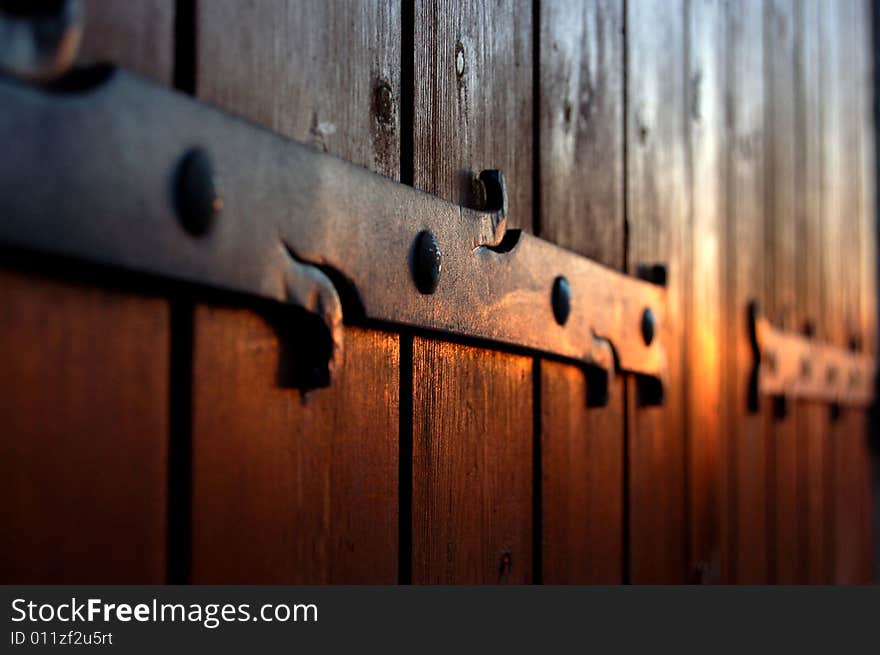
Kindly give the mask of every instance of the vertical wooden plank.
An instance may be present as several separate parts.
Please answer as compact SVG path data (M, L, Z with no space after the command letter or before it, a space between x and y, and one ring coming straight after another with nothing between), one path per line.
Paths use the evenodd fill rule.
M540 125L540 236L608 266L622 270L624 250L623 183L623 0L590 0L586 2L566 1L541 4L539 115Z
M668 354L670 387L661 407L641 407L634 379L629 381L628 408L629 530L630 580L635 583L671 583L685 581L684 456L682 385L682 300L687 273L683 252L688 213L686 157L685 9L682 2L639 0L627 3L626 32L627 66L627 221L629 228L628 269L632 274L641 263L661 262L668 266L668 306L664 324L660 326Z
M767 582L767 492L766 429L767 401L762 399L760 412L754 413L748 409L749 380L754 360L748 333L746 311L750 302L764 303L764 139L764 85L763 6L756 2L729 5L727 14L729 30L728 84L730 101L729 128L727 212L725 243L736 244L736 254L725 259L724 278L724 316L723 343L733 344L722 351L723 407L722 414L725 418L723 485L727 519L722 524L723 553L729 553L722 565L722 581L757 584Z
M795 209L795 102L794 87L796 22L793 3L788 0L767 0L764 23L766 92L765 173L765 252L767 293L764 312L775 325L797 330L801 318L796 298L797 246L798 242ZM791 402L784 416L777 414L769 418L771 430L769 484L770 490L769 521L771 532L771 581L790 584L798 581L801 550L798 543L800 511L797 462L800 439L797 427L798 408Z
M346 363L334 380L332 393L317 392L304 400L296 390L279 388L274 384L279 354L277 335L262 319L248 310L201 306L197 308L195 337L197 382L194 395L195 433L194 480L195 484L194 579L202 583L362 583L376 580L393 581L396 576L396 433L398 385L396 335L350 328L346 333ZM215 520L206 515L209 509L223 514Z
M687 429L688 569L691 579L713 581L719 580L721 559L719 536L723 507L720 503L720 432L728 417L721 413L721 389L722 315L721 288L727 163L726 158L727 31L724 4L715 0L696 0L689 5L688 23L690 51L689 56L689 102L685 105L690 133L689 173L691 213L686 259L685 372L682 388L688 408Z
M0 410L0 479L0 511L4 525L16 527L0 540L0 577L8 583L161 583L165 580L166 540L169 339L169 308L163 299L101 289L82 284L4 270L0 275L3 300L0 315L0 358L2 362ZM85 61L98 54L103 59L121 62L168 84L171 76L173 6L170 1L153 3L151 21L138 20L138 8L117 2L106 14L97 18L95 8L106 3L90 1L82 49Z
M272 362L278 357L278 341L269 337L263 324L247 311L225 311L201 305L195 313L195 342L193 443L193 582L394 582L397 576L398 410L398 337L347 329L345 361L332 387L314 392L309 402L302 403L294 391L275 388ZM395 178L399 171L400 11L398 2L292 3L279 1L245 3L228 1L198 3L197 95L270 128Z
M539 115L540 119L540 236L619 270L623 265L623 3L619 0L597 0L588 2L542 3L540 9ZM617 379L610 389L607 407L587 407L588 390L584 373L576 367L546 360L541 363L541 422L543 583L613 583L623 581L623 511L624 379Z
M417 0L415 8L414 61L415 88L414 137L414 183L416 187L465 205L479 205L481 196L476 177L482 169L502 169L506 179L509 201L508 227L532 230L532 48L531 3L523 0L506 3L456 2L448 0Z
M198 4L198 95L272 129L390 177L398 178L400 163L399 131L400 75L400 8L397 0L332 3L293 3L279 0L240 2L221 0Z
M526 583L531 580L531 496L532 456L531 427L532 417L531 386L532 362L527 358L415 337L413 345L415 418L413 429L413 581L425 584L452 584L466 582L477 584ZM524 437L522 427L528 428Z
M174 64L174 36L175 0L141 0L137 2L119 2L115 0L85 0L83 4L84 20L84 30L79 59L81 63L110 63L130 69L166 84L171 84Z
M861 163L860 175L862 188L859 237L861 248L860 284L862 340L864 349L868 352L877 353L878 332L877 319L878 314L877 243L877 158L875 134L877 127L875 120L875 42L880 36L872 33L873 9L871 0L865 0L859 4L856 14L858 32L854 44L858 57L859 72L856 87L860 93L860 99L858 103L860 119L859 124Z
M865 83L863 57L867 56L861 31L866 23L866 9L862 3L827 3L823 4L824 20L829 33L825 41L828 70L825 78L828 111L825 128L827 209L826 222L829 246L829 284L835 300L826 307L827 321L834 324L833 337L839 345L859 347L863 344L862 284L863 249L855 244L853 238L860 239L864 195L862 175L864 142L869 140L862 131L865 124L862 88ZM869 494L866 414L861 411L845 409L832 424L832 449L833 469L831 485L833 520L831 551L834 581L838 583L857 583L867 581L869 573L870 529L867 517L870 500Z
M853 128L853 147L857 147L860 154L858 177L860 184L857 217L860 251L860 263L857 278L859 296L858 341L861 350L877 354L877 226L875 188L877 173L876 168L874 108L874 63L872 31L872 2L861 1L852 8L854 73L854 93L853 105L858 113ZM865 435L856 442L860 459L861 537L863 551L860 581L864 583L876 582L873 525L876 497L872 492L872 456L876 457L876 451L870 448L872 423L870 412L866 412L862 422Z
M860 239L862 250L860 273L861 335L864 350L876 356L878 351L878 278L877 167L875 105L876 100L875 43L880 37L874 15L877 9L873 2L866 0L860 4L856 14L859 38L854 42L858 54L861 74L857 86L861 93L860 111L861 115L860 130L862 193ZM880 549L877 545L880 511L880 452L880 440L877 433L877 412L868 412L868 434L863 471L867 488L864 513L865 569L863 581L877 583L880 579Z
M501 356L452 344L434 344L418 338L413 343L413 582L529 582L532 578L532 440L530 359L514 356ZM414 73L413 182L416 187L455 202L478 205L480 192L473 179L484 168L499 168L506 174L510 205L509 226L530 229L532 213L532 32L530 3L456 3L421 0L414 7ZM459 486L470 477L481 484L482 492L458 498ZM461 454L445 464L441 477L434 473L438 454L446 452ZM485 452L493 452L491 463L484 462Z
M0 274L3 301L0 305L0 389L0 423L3 427L0 449L0 519L8 528L0 542L0 576L6 584L163 583L165 575L168 355L168 306L163 300L98 289L4 270Z
M820 8L818 0L807 0L795 4L796 104L796 232L798 260L796 275L797 320L805 330L820 339L825 338L826 326L820 323L825 297L822 227L822 114L824 100L821 87ZM801 519L799 545L801 556L799 581L819 584L828 581L826 505L828 475L829 413L826 403L800 402L796 411L797 432L800 436L797 465L800 483L799 494ZM822 371L813 371L812 375L820 375Z
M623 548L623 444L624 379L618 379L609 389L609 404L604 407L587 407L588 389L584 372L573 366L544 360L541 364L541 432L543 557L543 582L547 584L613 584L622 582Z
M866 438L867 422L864 411L846 410L832 423L833 454L832 489L831 507L834 514L831 550L833 571L832 577L834 584L864 584L872 581L871 542L869 518L870 494L870 464Z
M804 480L804 486L801 501L806 514L803 528L804 534L800 540L803 556L806 561L803 565L805 569L802 582L813 584L823 584L829 582L828 551L828 481L831 474L829 466L830 462L829 452L830 442L829 409L826 405L819 403L805 403L798 413L799 430L803 436L802 449L802 457L799 462Z
M847 342L844 307L843 270L841 244L842 185L837 177L842 157L839 135L842 118L842 100L840 22L835 2L824 0L820 4L820 43L823 65L820 71L824 103L822 115L823 193L823 239L826 245L823 250L824 280L827 289L821 321L827 340L843 348ZM842 582L839 566L839 554L842 550L839 537L842 520L848 513L847 500L840 492L842 483L851 475L846 469L847 459L844 447L849 431L843 416L836 414L829 427L829 478L827 482L826 517L828 521L826 553L826 565L830 576L827 582Z

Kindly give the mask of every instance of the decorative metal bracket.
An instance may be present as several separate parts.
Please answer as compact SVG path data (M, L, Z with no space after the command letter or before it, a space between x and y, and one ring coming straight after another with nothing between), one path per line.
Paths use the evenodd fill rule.
M840 405L867 406L873 402L876 367L875 356L850 351L824 343L808 337L776 328L761 313L753 303L749 309L750 331L755 363L752 378L751 406L757 409L757 398L759 394L788 398L799 398L824 401Z
M327 384L331 367L341 354L343 306L347 320L411 326L506 344L597 367L610 376L619 370L645 377L661 390L667 376L662 334L666 296L664 287L624 275L524 232L506 229L506 196L499 172L483 172L488 208L482 211L457 206L313 149L123 71L107 68L72 73L43 88L7 79L0 81L0 210L0 244L77 258L140 272L253 295L301 307L320 318L330 336L325 375L312 376L303 386Z

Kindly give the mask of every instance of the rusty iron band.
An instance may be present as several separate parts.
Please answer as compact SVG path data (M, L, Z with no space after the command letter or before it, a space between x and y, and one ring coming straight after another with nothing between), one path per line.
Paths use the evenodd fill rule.
M107 67L70 73L47 87L0 79L0 208L0 243L8 247L65 256L157 276L248 294L303 308L321 320L329 336L327 374L341 355L343 311L347 322L372 321L424 329L510 345L576 362L612 375L626 371L664 387L667 373L664 345L665 287L627 276L529 234L506 228L507 207L503 179L497 172L483 172L487 208L476 210L455 205L318 151L124 71Z
M863 407L873 403L875 385L876 363L874 356L849 350L773 326L760 312L755 303L749 307L749 319L754 359L752 382L752 407L756 409L758 395L822 401L846 406Z

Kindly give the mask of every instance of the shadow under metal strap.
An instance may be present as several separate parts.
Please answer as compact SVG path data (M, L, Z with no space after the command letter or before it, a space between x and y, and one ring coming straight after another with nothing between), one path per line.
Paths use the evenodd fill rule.
M756 410L758 394L796 399L797 398L824 401L841 405L868 407L873 402L875 385L876 361L873 355L855 352L774 327L753 304L750 308L749 317L755 365L752 380L752 407Z
M347 320L411 326L516 346L597 367L612 376L616 370L638 374L662 387L667 373L662 334L667 291L661 286L624 275L526 233L506 229L506 195L500 173L486 170L480 177L486 189L487 210L477 211L446 202L271 132L122 70L106 68L75 72L42 88L10 79L0 81L0 244L77 258L131 270L244 293L302 307L320 318L330 337L326 377L311 380L312 386L328 383L333 362L341 356L343 304Z

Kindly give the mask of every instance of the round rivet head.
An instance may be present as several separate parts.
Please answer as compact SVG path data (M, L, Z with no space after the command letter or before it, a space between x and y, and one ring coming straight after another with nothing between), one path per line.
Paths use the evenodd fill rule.
M217 193L211 160L207 153L199 147L186 152L180 161L177 172L175 196L177 214L184 228L193 235L202 235L210 229L222 206L222 201Z
M429 230L424 230L417 235L415 243L414 256L414 279L417 287L422 294L433 294L437 287L442 267L442 253L435 236Z
M571 304L571 291L569 283L564 276L559 276L554 279L551 298L554 317L556 321L559 325L564 325L567 321L570 314Z
M646 308L643 313L641 323L641 330L644 341L646 345L650 345L653 341L656 329L656 320L650 308Z

